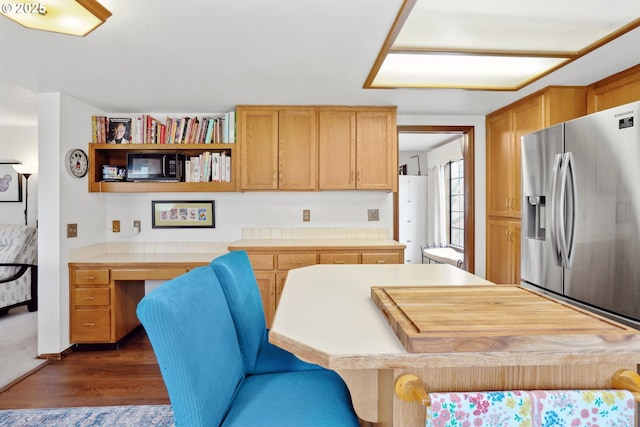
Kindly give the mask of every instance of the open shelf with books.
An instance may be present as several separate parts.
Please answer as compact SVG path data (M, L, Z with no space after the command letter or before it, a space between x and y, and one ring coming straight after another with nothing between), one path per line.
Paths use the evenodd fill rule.
M235 143L210 144L110 144L88 143L89 171L88 188L89 192L119 192L123 193L132 192L232 192L237 191L237 169L236 164L237 152ZM219 155L229 163L229 171L226 176L216 177L219 181L195 182L191 181L179 182L123 181L113 181L103 180L103 166L110 165L126 168L126 153L136 153L183 154L187 160L192 160L208 152L213 156ZM209 172L210 177L215 175Z

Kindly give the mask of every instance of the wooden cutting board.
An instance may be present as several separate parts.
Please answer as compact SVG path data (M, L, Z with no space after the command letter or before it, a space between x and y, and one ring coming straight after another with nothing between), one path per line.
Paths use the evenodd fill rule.
M591 345L595 348L613 342L640 338L640 331L519 286L485 286L374 287L370 291L373 300L407 350L416 353L511 351L565 351L573 345L582 348Z

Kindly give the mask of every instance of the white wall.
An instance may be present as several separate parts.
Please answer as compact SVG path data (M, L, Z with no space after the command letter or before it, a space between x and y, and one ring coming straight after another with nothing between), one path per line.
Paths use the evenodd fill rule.
M130 194L111 193L98 195L106 204L106 221L104 225L108 241L153 242L205 242L209 241L232 242L241 239L241 228L340 227L363 228L369 227L388 228L391 237L393 228L393 193L382 191L323 191L321 192L271 192L219 193L164 193ZM151 202L157 200L215 200L215 229L153 229L151 218ZM379 209L380 221L370 223L367 219L367 209ZM140 234L132 235L133 220L141 220L142 229ZM110 232L112 220L121 220L121 233ZM302 209L310 209L311 222L302 222Z
M37 163L38 149L38 128L34 126L0 126L0 162L7 162L18 161L24 164ZM23 188L22 195L22 203L12 202L0 203L0 223L11 224L24 224L25 220L24 214L25 204L25 181L23 177L22 184ZM36 226L38 207L37 199L38 189L38 174L33 174L28 181L29 189L28 212L28 225Z
M87 192L87 180L74 178L66 170L66 153L73 148L86 148L91 132L91 115L102 112L73 98L57 93L42 93L38 99L38 134L39 180L38 202L40 207L39 222L39 271L38 354L57 354L69 347L69 288L68 267L69 251L74 248L105 241L106 235L103 227L105 215L104 203ZM77 223L78 229L78 238L66 238L66 223Z
M427 174L427 161L429 154L427 151L403 151L398 153L398 160L399 166L406 164L407 166L407 175L419 175L426 176ZM415 155L420 156L417 158L410 158Z
M440 125L444 126L449 125L470 126L474 126L474 135L475 175L474 177L475 183L475 274L485 278L485 250L486 228L486 179L485 175L486 165L486 139L485 116L432 116L398 115L398 125L414 125L435 126Z

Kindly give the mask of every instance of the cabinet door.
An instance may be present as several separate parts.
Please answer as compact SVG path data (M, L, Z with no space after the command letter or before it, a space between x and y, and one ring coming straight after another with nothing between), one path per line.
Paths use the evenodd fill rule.
M366 190L397 190L397 137L395 111L358 111L356 121L356 137L357 141L356 148L356 188Z
M242 143L241 154L241 190L270 190L277 189L278 147L278 111L274 109L239 109L239 116L238 140Z
M510 216L510 196L512 184L510 178L511 173L510 169L514 167L512 163L511 150L512 141L513 141L510 116L509 112L505 112L498 115L490 117L487 121L487 137L486 158L487 168L486 172L487 190L487 215L492 216Z
M275 273L262 273L256 272L255 275L256 281L258 285L262 299L263 308L267 327L270 327L272 321L275 314L276 304L276 286Z
M317 148L317 113L313 108L304 110L283 110L279 112L279 154L278 188L284 190L316 190Z
M356 113L352 111L328 110L321 110L318 117L319 123L319 190L355 189L356 155Z
M499 284L516 284L520 282L520 274L519 270L520 260L520 223L517 221L493 220L491 219L487 221L487 269L486 276L487 280Z
M510 181L511 185L510 194L510 217L521 218L521 137L528 134L544 128L544 100L543 95L533 98L513 109L513 115L512 124L514 131L514 135L515 139L512 146L512 166L510 169Z

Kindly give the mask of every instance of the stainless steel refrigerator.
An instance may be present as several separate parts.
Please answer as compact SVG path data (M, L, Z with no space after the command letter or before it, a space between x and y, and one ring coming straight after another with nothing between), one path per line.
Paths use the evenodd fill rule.
M523 285L548 292L581 306L640 329L640 101L575 119L522 137L522 204L521 277Z

